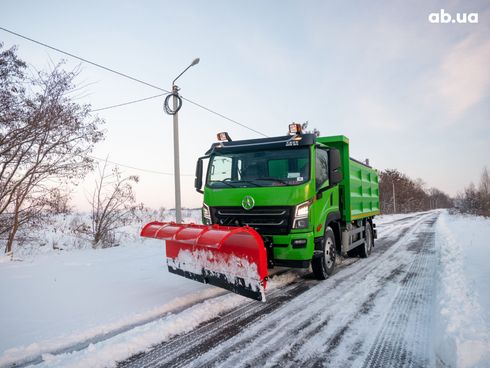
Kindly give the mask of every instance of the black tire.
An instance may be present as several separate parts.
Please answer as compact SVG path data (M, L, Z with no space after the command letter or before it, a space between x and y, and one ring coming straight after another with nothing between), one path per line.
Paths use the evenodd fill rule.
M373 238L373 234L370 222L366 222L365 229L365 240L364 244L358 247L358 253L361 258L367 258L371 253L374 239Z
M325 231L324 239L322 247L322 251L321 255L315 255L312 261L312 267L313 273L316 279L321 280L325 280L329 276L333 274L335 267L336 249L335 238L332 228L327 227Z

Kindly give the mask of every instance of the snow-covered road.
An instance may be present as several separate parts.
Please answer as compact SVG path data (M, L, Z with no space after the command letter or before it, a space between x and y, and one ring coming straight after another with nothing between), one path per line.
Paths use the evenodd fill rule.
M366 259L352 258L342 259L334 275L323 282L315 280L306 272L282 271L269 282L266 303L251 301L240 296L202 285L190 293L184 289L177 299L159 307L159 313L143 313L138 318L105 326L101 333L72 335L73 342L60 343L60 339L9 350L0 357L0 366L36 365L41 367L104 367L117 365L121 367L231 367L279 366L292 367L328 366L333 367L490 367L490 336L486 311L490 306L485 304L488 298L483 280L488 280L488 268L469 272L463 255L466 242L478 244L478 238L490 236L490 220L451 215L445 211L422 213L381 217L378 221L378 240L371 256ZM477 248L482 257L489 256L488 247Z
M437 358L431 336L435 326L436 292L437 285L436 266L438 259L435 243L433 225L437 218L437 212L406 218L380 226L380 239L371 257L341 268L334 276L323 282L315 281L306 276L294 283L270 295L267 304L251 303L239 310L234 310L188 334L182 335L159 346L147 353L121 364L125 367L183 366L196 367L208 366L235 367L259 366L306 367L324 365L335 367L366 366L434 366Z

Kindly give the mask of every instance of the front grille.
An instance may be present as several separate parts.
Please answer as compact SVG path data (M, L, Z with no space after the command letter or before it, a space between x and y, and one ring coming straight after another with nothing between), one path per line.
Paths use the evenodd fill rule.
M277 235L288 234L290 230L292 221L291 218L291 207L256 207L250 210L246 210L241 207L211 207L211 214L213 223L229 226L243 226L247 225L255 229L261 234L266 234Z

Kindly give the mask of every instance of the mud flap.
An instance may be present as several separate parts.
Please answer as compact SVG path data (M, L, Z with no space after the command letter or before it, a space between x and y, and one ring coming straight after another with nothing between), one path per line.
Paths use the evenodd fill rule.
M265 291L268 273L267 268L267 253L262 238L254 229L247 227L235 227L212 225L183 224L159 222L151 222L142 229L140 236L165 240L166 244L167 263L169 272L200 282L220 287L249 298L265 302Z

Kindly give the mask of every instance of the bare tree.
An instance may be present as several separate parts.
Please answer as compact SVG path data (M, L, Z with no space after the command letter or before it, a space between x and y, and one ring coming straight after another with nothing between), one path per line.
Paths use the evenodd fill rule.
M26 75L26 64L17 57L15 48L3 51L0 43L0 235L7 234L5 248L5 252L11 252L16 234L19 228L40 214L45 207L49 204L46 200L54 187L83 177L93 166L93 160L88 157L94 145L104 137L100 129L101 119L90 116L90 106L75 103L71 95L76 89L74 82L78 71L67 72L62 69L62 64L58 64L49 72L33 72L32 76Z
M484 167L481 174L479 189L480 213L486 216L490 216L490 174L487 168L488 167Z
M132 187L132 183L138 183L139 179L138 176L131 176L123 177L117 166L109 173L107 173L107 160L99 171L90 203L92 210L91 220L93 241L93 248L113 246L115 242L114 235L114 230L131 222L135 217L135 211L143 206L135 204L135 198Z
M67 214L72 212L72 208L70 204L72 190L71 192L68 188L62 188L57 187L53 188L50 188L46 195L44 200L48 211L53 214Z
M479 204L478 191L474 183L470 183L468 187L465 188L463 193L459 195L458 209L465 213L478 214Z
M490 216L490 175L487 167L484 167L481 174L479 186L478 187L471 182L458 197L458 209L467 213L486 216Z

